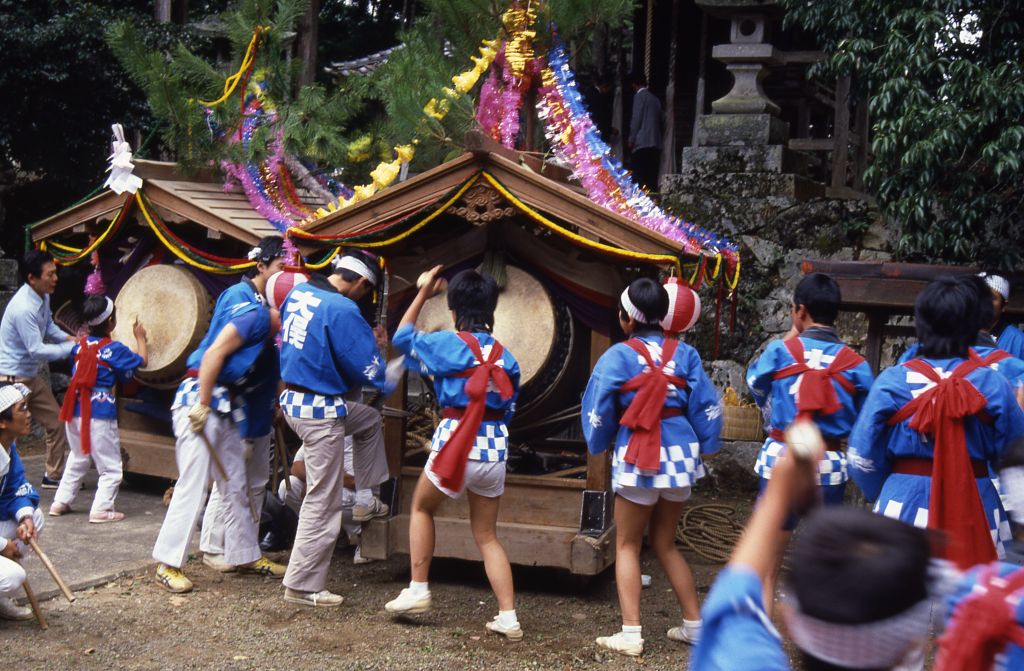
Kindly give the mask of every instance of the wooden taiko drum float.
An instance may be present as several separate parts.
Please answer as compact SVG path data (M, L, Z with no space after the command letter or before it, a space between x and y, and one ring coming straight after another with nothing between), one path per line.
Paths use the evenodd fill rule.
M117 324L112 336L116 340L128 343L134 343L132 328L137 318L147 330L149 355L147 365L137 371L136 378L146 385L158 388L176 388L185 370L186 360L204 336L209 326L212 312L212 303L208 292L188 270L176 265L156 265L141 269L128 280L116 297Z
M170 391L177 387L185 371L186 360L208 330L212 313L212 300L204 286L185 268L175 265L155 265L141 269L131 276L115 298L117 321L112 337L134 347L133 325L137 317L146 329L148 338L148 365L138 370L135 377L141 383L161 391L166 396L161 403L162 408L170 408ZM122 447L127 456L125 471L173 479L177 477L173 439L169 427L147 415L125 410L138 401L121 397L119 419Z

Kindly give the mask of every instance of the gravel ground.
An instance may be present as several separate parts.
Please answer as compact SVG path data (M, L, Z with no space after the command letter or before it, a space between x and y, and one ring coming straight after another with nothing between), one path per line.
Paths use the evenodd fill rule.
M482 625L497 612L480 563L438 559L431 574L435 611L405 620L394 620L381 609L408 581L407 556L354 567L350 549L340 548L334 556L328 588L345 595L345 603L337 609L313 609L284 603L280 583L267 578L216 573L193 558L185 571L197 585L193 594L170 595L154 582L149 571L80 592L74 605L57 598L42 604L51 628L43 633L34 622L0 622L0 649L15 655L21 668L73 669L166 669L170 668L265 669L319 668L342 669L583 669L685 669L690 649L667 639L663 632L678 623L678 606L653 556L644 556L644 571L653 575L653 585L642 593L646 648L642 659L626 658L599 651L593 638L617 632L619 622L613 570L587 582L552 570L516 568L517 610L527 637L515 644L487 632ZM688 555L703 599L719 566Z

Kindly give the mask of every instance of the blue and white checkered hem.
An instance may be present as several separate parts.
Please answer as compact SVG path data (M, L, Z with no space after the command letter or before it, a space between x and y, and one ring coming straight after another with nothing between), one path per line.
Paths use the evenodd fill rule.
M491 462L502 462L507 460L509 430L503 421L483 421L481 425L468 458L472 461ZM440 451L450 438L458 425L459 420L447 418L441 420L432 437L431 450L435 452Z
M925 529L928 525L929 512L927 508L908 506L905 502L894 499L884 501L880 500L876 502L873 511L890 518L913 524L917 528ZM1009 520L1003 510L997 507L985 511L990 530L990 534L996 549L998 559L1005 559L1005 544L1013 540L1013 535Z
M846 453L841 451L827 450L823 459L818 463L819 485L828 486L842 485L848 481L848 466ZM771 473L776 460L785 452L785 445L769 437L760 451L753 471L765 480L771 479Z
M233 400L227 388L221 385L215 385L212 394L210 408L221 415L230 415L237 424L244 421L246 416L244 397L239 395ZM179 386L171 407L172 411L178 408L190 408L198 402L199 394L199 382L197 378L185 378Z
M283 413L293 418L312 419L332 419L347 416L347 407L343 396L326 396L318 394L298 392L286 389L281 395L279 401Z
M612 480L615 485L621 487L652 488L663 489L693 486L697 480L706 475L706 470L701 460L699 443L693 442L686 445L678 445L662 446L660 453L660 466L657 472L640 469L624 460L628 445L624 444L616 447L612 462Z

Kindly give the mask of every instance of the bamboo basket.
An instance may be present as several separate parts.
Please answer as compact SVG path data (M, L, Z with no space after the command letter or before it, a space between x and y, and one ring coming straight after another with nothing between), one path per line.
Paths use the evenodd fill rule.
M720 437L725 440L761 442L764 438L763 419L760 409L754 406L723 405L723 428Z

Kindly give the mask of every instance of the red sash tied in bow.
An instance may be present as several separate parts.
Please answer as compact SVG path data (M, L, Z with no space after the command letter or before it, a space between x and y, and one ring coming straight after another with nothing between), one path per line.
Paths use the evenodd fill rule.
M842 373L852 369L864 362L863 358L848 347L843 346L829 365L823 369L814 369L806 364L803 344L799 338L794 337L783 342L795 362L773 374L775 380L802 375L796 396L797 418L812 420L816 414L833 415L842 408L835 388L832 382L839 384L851 395L855 393L855 387Z
M485 361L479 342L473 335L467 332L457 332L458 337L467 345L477 362L459 375L468 378L465 387L469 402L457 426L444 446L434 459L432 469L442 486L453 491L461 491L467 461L475 441L486 410L486 394L489 383L493 382L503 401L511 398L515 390L506 371L498 365L503 353L503 346L495 339Z
M996 554L986 514L974 476L964 432L964 421L966 417L982 414L987 404L987 399L965 376L985 365L984 361L972 350L969 359L956 367L948 377L943 378L927 363L919 358L902 364L935 384L910 401L887 421L891 426L910 418L909 427L920 433L933 436L932 478L929 504L928 527L943 530L949 539L945 555L962 569L995 560Z
M668 392L668 385L673 384L681 390L688 386L685 379L665 372L665 365L673 359L679 342L676 338L666 337L663 344L661 363L655 365L644 342L634 337L624 343L642 357L648 367L621 386L623 392L636 390L636 394L620 420L620 424L632 430L624 460L642 470L659 471L661 461L661 418Z
M958 605L948 626L939 640L940 651L934 671L988 671L993 668L995 656L1011 643L1024 648L1024 629L1016 620L1016 603L1024 594L1016 594L1024 589L1024 569L1020 569L1000 579L995 564L981 569L976 588Z
M105 338L91 344L86 337L79 341L79 350L75 358L75 371L65 395L58 418L63 422L73 422L74 406L79 402L81 420L80 425L80 446L83 454L87 455L91 453L91 435L90 431L92 406L91 401L92 390L96 385L98 366L110 367L107 363L99 360L99 351L112 342L110 338Z

